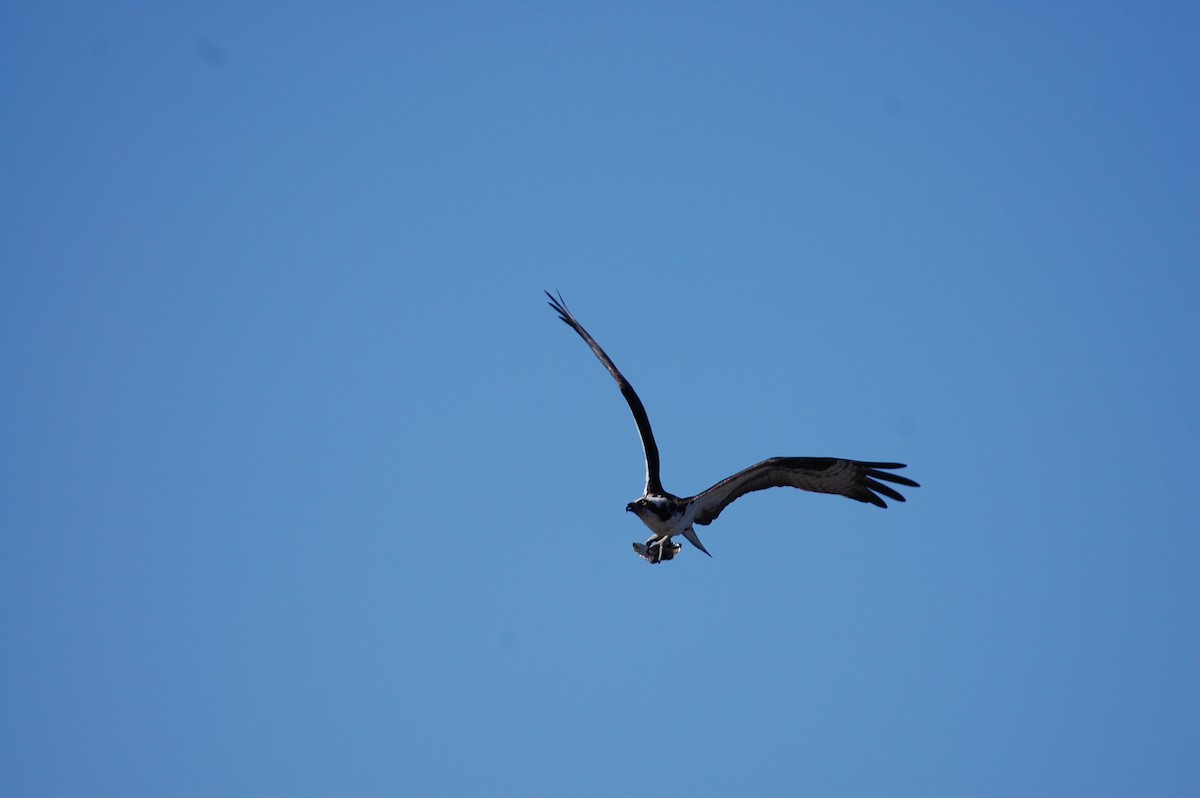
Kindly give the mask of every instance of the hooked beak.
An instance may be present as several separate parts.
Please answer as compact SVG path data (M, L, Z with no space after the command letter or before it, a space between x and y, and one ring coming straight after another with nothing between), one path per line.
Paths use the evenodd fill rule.
M626 511L629 512L633 512L635 507L634 503L629 503L626 507Z

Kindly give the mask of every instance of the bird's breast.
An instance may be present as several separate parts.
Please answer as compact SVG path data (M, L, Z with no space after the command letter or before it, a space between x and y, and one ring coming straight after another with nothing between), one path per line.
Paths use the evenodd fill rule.
M683 523L684 515L682 508L675 510L668 514L658 514L648 508L635 508L635 512L640 519L651 531L660 536L667 536L679 534L686 525Z

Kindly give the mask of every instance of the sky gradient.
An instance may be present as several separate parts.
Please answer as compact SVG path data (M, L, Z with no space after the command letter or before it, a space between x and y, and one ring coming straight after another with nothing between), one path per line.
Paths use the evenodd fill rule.
M4 796L783 795L862 796L1191 796L1200 793L1200 540L1194 514L1200 476L1200 13L1195 3L439 4L7 3L0 7L0 787ZM888 509L787 490L760 492L733 505L702 535L712 560L687 547L675 561L650 567L629 548L647 532L623 507L642 490L642 455L630 414L610 376L546 305L542 290L558 290L640 393L656 429L666 489L687 496L769 455L811 455L905 462L922 486Z

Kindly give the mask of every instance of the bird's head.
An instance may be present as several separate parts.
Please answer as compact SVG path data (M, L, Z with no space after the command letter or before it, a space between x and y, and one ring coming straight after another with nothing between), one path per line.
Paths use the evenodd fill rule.
M670 517L672 511L669 499L661 496L644 496L626 505L626 511L634 513L645 522L650 523L651 519L663 521Z
M653 508L644 497L627 504L626 510L633 513L644 523L652 528L653 522L658 520Z

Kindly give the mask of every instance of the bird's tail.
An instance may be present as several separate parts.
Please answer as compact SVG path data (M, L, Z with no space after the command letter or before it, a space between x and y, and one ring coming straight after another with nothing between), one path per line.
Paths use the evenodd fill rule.
M682 533L687 540L694 546L710 557L712 556L706 549L701 542L692 526L687 526Z

